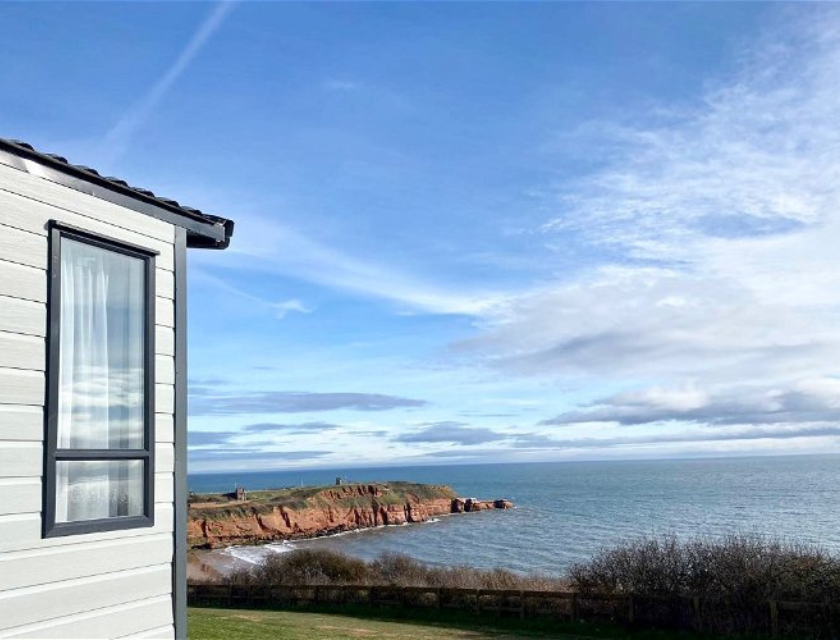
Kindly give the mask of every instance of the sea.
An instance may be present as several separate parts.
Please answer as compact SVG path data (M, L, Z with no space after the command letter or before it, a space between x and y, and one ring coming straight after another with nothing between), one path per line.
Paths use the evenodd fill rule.
M571 565L618 543L643 536L674 535L682 538L723 536L734 533L767 536L816 545L840 556L840 455L629 461L531 463L289 471L189 475L189 490L196 492L231 492L237 483L253 490L304 485L334 484L338 475L354 482L401 480L449 485L464 497L513 500L516 508L437 518L425 523L384 527L311 540L270 544L257 547L234 547L215 553L215 565L222 570L259 563L270 554L287 552L297 548L328 548L369 560L386 551L407 554L429 564L445 566L464 565L483 568L503 568L522 573L561 574Z

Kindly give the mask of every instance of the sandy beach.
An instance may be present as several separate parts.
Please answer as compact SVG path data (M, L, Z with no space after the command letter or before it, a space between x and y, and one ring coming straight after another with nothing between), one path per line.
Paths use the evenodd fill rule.
M231 556L226 556L219 551L201 550L189 550L187 557L187 576L188 582L214 582L219 580L226 575L234 568Z

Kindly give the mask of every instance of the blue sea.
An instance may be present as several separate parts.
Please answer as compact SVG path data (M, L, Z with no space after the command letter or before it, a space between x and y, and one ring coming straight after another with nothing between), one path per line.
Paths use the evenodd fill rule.
M236 483L255 489L334 483L336 476L345 476L352 481L402 480L451 485L461 496L488 499L506 498L515 502L516 509L443 517L432 522L381 528L307 541L235 548L222 552L235 564L258 562L267 555L304 547L331 548L369 560L384 551L404 553L435 565L468 565L485 568L501 567L520 572L560 573L572 564L620 541L644 535L719 536L729 533L756 533L819 545L831 552L840 555L840 455L680 460L540 463L323 470L189 475L189 489L196 492L231 491Z

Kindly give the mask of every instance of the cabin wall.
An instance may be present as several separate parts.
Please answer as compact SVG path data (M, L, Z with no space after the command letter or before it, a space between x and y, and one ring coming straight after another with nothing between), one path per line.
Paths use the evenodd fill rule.
M172 597L174 476L175 348L175 229L172 225L0 163L0 637L80 638L137 636L161 638L174 637ZM151 527L44 539L41 530L47 311L48 222L53 220L160 252L156 260L155 460L155 526Z

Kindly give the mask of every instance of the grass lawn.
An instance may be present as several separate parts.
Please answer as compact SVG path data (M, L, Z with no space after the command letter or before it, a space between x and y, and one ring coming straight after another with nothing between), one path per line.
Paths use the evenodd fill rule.
M335 609L281 611L277 610L224 609L193 607L188 610L190 640L339 640L364 638L398 640L497 639L551 638L558 640L620 638L636 640L712 640L720 636L659 630L639 630L631 632L611 624L559 623L547 619L483 618L460 612L446 611L426 612L414 610L389 610L354 607Z
M334 640L367 638L378 639L444 640L450 638L461 638L475 640L489 639L550 638L564 639L598 637L582 634L560 632L556 629L538 628L515 629L522 623L495 622L475 618L439 620L415 620L365 616L359 613L343 612L339 613L232 609L189 608L189 636L191 640L251 640L264 639L301 640Z

